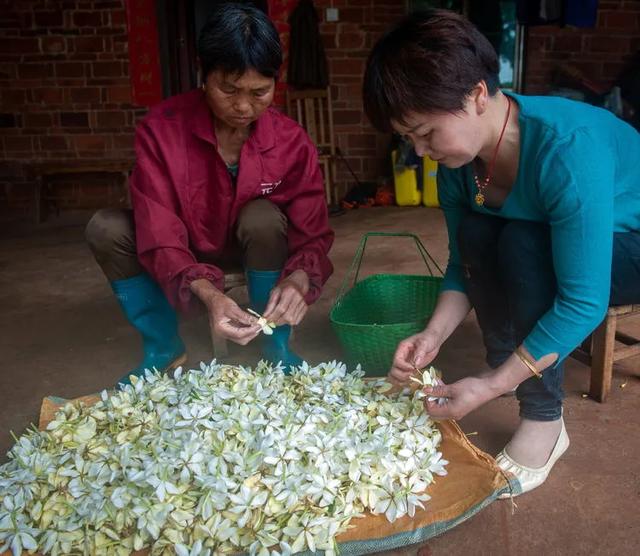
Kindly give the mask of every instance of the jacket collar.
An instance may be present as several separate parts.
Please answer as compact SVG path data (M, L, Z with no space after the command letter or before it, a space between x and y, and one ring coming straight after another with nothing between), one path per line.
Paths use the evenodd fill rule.
M203 92L198 90L193 103L193 108L190 120L190 126L193 134L198 138L217 146L217 139L215 135L212 115ZM272 108L268 108L258 119L253 125L253 129L249 136L248 141L254 145L258 151L262 152L275 147L274 120L275 116Z

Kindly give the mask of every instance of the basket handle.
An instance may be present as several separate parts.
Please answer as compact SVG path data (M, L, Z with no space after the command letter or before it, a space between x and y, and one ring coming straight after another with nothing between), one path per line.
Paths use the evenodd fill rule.
M412 233L400 232L369 232L364 234L356 251L356 253L338 292L335 303L337 305L345 295L347 288L351 287L357 283L361 265L368 239L371 237L407 237L413 239L417 249L423 260L430 274L433 275L431 264L436 268L440 275L443 275L442 270L424 246L419 237Z

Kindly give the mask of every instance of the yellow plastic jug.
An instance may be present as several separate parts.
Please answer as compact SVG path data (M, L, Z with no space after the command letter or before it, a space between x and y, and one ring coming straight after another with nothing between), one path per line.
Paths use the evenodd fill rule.
M396 204L400 206L416 206L420 205L422 198L422 192L418 189L417 182L417 173L415 169L411 168L406 168L400 172L395 169L395 163L397 151L393 150L391 155L394 168L394 183Z

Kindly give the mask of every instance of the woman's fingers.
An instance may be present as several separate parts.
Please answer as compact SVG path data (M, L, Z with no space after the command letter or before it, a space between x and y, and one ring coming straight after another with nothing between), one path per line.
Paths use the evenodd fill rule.
M399 344L394 357L393 368L399 370L400 372L412 374L415 370L414 357L415 346L413 341L409 340L404 340Z
M433 350L432 346L421 343L416 347L413 357L413 363L415 367L421 369L433 361Z
M308 307L305 301L301 300L298 306L295 311L291 324L296 325L300 324L304 318L307 312Z
M265 317L279 325L288 323L292 323L294 314L299 302L304 300L303 299L299 292L293 288L284 288L280 296L279 302L268 317L265 314Z
M388 376L395 384L400 384L405 385L409 382L411 375L412 377L413 372L406 372L394 367L390 372Z
M272 320L272 314L274 310L279 304L282 293L281 287L276 286L272 290L266 307L262 315L268 320Z
M230 321L234 320L241 324L245 326L252 327L257 326L257 319L253 316L246 312L242 310L239 306L235 305L235 306L230 307L228 311L225 311L225 317Z
M210 325L212 336L219 336L239 344L244 345L257 336L261 329L255 318L243 310L232 300L228 298L216 306L209 316Z
M425 410L431 418L436 420L451 419L459 419L463 417L476 406L470 406L468 396L469 395L465 395L465 388L458 382L450 385L442 384L431 387L427 387L423 390L427 397L424 400L424 404ZM441 403L439 398L445 398L445 401Z
M225 338L241 345L245 345L255 338L260 333L261 329L260 325L248 326L239 326L231 320L223 320L217 324L215 332Z

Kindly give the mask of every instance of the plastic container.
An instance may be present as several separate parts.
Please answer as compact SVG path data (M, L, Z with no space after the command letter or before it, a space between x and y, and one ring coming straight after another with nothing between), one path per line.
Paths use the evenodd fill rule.
M394 182L396 202L398 206L417 206L421 204L428 207L439 207L436 176L437 174L438 163L427 156L422 157L422 168L414 168L408 167L400 171L395 170L395 163L397 151L392 151L392 161L394 168Z
M394 183L396 204L400 206L419 206L422 200L422 192L418 189L417 174L416 169L408 167L400 171L395 170L395 162L397 154L395 149L392 153L392 162L394 170Z

